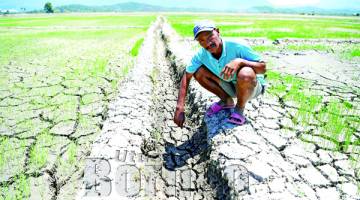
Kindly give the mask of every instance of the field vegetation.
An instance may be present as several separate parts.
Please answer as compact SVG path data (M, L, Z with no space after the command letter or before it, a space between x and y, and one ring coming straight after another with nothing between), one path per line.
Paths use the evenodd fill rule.
M46 173L64 184L76 173L81 169L84 159L90 150L92 142L100 131L107 114L107 105L117 91L118 84L131 68L142 44L145 32L155 17L151 15L140 15L132 14L107 16L86 14L74 15L35 15L4 17L0 17L0 172L1 176L0 185L0 199L27 199L34 185L44 185L43 179L37 178Z

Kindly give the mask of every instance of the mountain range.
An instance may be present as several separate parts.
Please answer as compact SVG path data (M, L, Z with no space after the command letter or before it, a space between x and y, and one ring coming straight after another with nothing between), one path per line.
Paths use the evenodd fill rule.
M169 7L147 4L143 3L129 2L111 5L95 6L90 6L78 4L74 4L59 6L54 8L55 12L63 13L72 12L222 12L239 13L237 12L246 13L282 13L291 14L332 15L359 15L360 11L359 9L326 9L314 7L307 7L285 8L282 7L280 8L268 6L260 6L252 7L245 9L229 9L225 10L217 9L197 8L189 7ZM41 10L33 10L32 12L44 12Z

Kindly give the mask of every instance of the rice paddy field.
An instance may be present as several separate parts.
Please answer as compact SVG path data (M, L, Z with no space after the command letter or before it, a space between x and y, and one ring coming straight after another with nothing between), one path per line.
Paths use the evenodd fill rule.
M110 14L88 14L20 15L0 17L0 199L74 199L77 192L72 185L78 182L83 172L84 160L89 154L93 142L103 127L103 122L108 119L108 105L118 92L119 86L133 66L149 27L159 14L153 13ZM179 35L196 50L198 46L192 39L192 30L194 22L205 19L213 20L219 27L221 36L228 39L245 40L267 61L268 70L267 74L268 88L263 98L275 100L282 110L283 118L278 121L279 129L296 133L296 137L309 144L315 144L318 149L340 153L348 156L352 167L358 169L360 161L360 88L358 84L360 75L360 17L304 16L299 15L201 14L163 13L162 14ZM360 189L360 171L356 171L352 176ZM273 104L264 102L269 106Z
M224 37L261 38L265 38L270 40L274 40L286 38L310 39L360 39L360 20L356 17L333 17L290 15L282 15L277 15L193 15L172 15L168 16L168 20L179 34L185 37L192 37L192 29L194 22L207 19L214 21L220 30L221 35ZM318 50L322 51L331 50L330 44L290 44L283 47L289 50ZM357 43L356 45L342 45L340 50L345 58L360 57L360 47ZM269 44L267 45L254 45L253 48L260 52L279 49L279 46Z
M0 136L0 199L21 199L28 198L30 193L37 194L37 199L45 199L46 189L49 185L43 175L46 171L53 173L61 184L69 182L74 173L78 173L83 160L91 147L91 143L101 129L103 120L107 117L107 104L113 98L119 83L133 66L133 61L137 54L145 33L151 22L156 18L152 15L130 15L30 15L11 17L0 17Z
M360 47L359 41L360 37L360 19L355 17L336 17L276 15L203 15L196 16L192 15L169 15L168 19L173 28L181 35L186 38L192 37L191 28L196 21L211 19L218 26L221 35L227 39L247 39L254 50L263 54L268 62L268 76L269 84L268 93L279 97L284 104L296 105L298 111L290 116L295 125L307 127L318 124L315 135L323 138L329 149L354 152L354 159L358 162L360 150L360 141L358 136L360 124L359 107L359 99L360 91L357 82L359 81ZM348 68L353 74L344 73L338 76L341 82L342 76L350 78L350 81L344 81L343 84L331 83L344 90L348 97L343 98L338 94L327 95L319 92L319 88L313 85L314 80L307 80L306 74L301 76L300 69L291 74L284 74L283 70L277 69L284 64L278 61L290 53L304 55L304 60L309 56L317 57L317 53L333 57L344 63L349 63L353 66L339 66L335 63L327 68ZM319 72L329 70L316 65L323 59L319 58L312 63L307 63L307 68L319 68ZM194 49L199 48L197 44L193 44ZM301 57L294 62L302 62ZM281 52L273 56L272 52ZM316 143L316 141L305 139L310 142ZM259 39L262 42L251 42ZM337 41L334 45L331 41ZM286 63L296 65L298 63Z
M200 47L193 41L191 28L196 21L209 19L214 21L224 39L237 40L245 43L261 54L263 59L267 62L267 91L264 96L265 99L273 99L276 103L265 100L265 104L273 108L276 112L280 112L282 116L278 123L280 130L285 131L296 132L297 137L306 144L314 145L315 149L341 153L349 156L350 165L355 169L355 174L360 175L359 165L360 157L360 89L358 85L360 74L360 19L356 17L336 17L272 15L169 15L168 19L173 28L196 50ZM322 162L313 160L313 165L321 168ZM278 145L279 139L275 139L272 144ZM357 179L358 194L360 190L360 183ZM271 135L275 130L264 133ZM253 123L260 123L259 119ZM275 110L277 104L280 108ZM265 127L258 126L260 130Z
M272 39L272 40L282 38L296 38L321 39L330 38L355 39L360 37L360 23L358 17L333 17L290 15L249 15L223 15L219 14L211 15L190 15L171 15L167 16L174 29L183 36L192 36L192 28L195 21L204 20L210 20L214 21L221 31L222 36L227 37L249 37L254 38L256 37Z

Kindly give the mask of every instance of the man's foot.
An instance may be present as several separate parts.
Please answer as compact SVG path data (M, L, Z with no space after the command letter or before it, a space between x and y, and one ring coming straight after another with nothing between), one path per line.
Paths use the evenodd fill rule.
M229 104L221 103L221 100L220 102L216 102L212 104L209 108L206 113L207 116L211 116L221 111L221 110L234 108L234 104Z
M246 119L243 114L244 110L244 108L241 108L237 105L236 105L233 112L232 112L230 116L226 121L227 122L238 125L243 125L246 121Z
M245 124L246 120L246 119L242 113L239 113L235 111L233 112L232 112L230 116L226 121L227 122L238 125L242 125Z

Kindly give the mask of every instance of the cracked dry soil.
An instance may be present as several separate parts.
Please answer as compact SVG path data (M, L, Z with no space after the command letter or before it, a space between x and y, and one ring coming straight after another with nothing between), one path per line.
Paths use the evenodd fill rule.
M260 98L251 101L247 106L246 114L249 120L246 125L239 127L230 127L223 122L228 113L222 112L212 118L204 118L204 111L216 98L200 87L196 82L192 81L187 102L187 123L185 128L179 129L172 121L173 113L176 103L179 79L184 68L194 51L189 42L179 37L163 18L158 18L149 29L134 67L119 87L119 93L110 101L105 86L98 89L106 105L99 105L106 108L96 115L98 119L93 123L102 131L98 138L87 137L91 131L77 135L80 119L74 114L72 124L63 127L73 127L71 134L59 134L55 137L63 138L53 151L66 155L70 144L65 141L94 141L93 145L83 150L86 156L84 170L77 165L67 166L69 171L59 170L59 161L51 160L55 164L39 173L29 169L25 175L31 177L31 199L97 199L324 199L360 199L359 189L360 179L359 166L352 162L351 157L359 157L359 112L354 113L356 124L349 124L355 131L351 140L351 148L346 151L335 151L328 139L315 134L299 124L294 126L292 122L294 113L300 108L286 101L283 95L275 95L266 94ZM328 55L313 52L296 55L288 52L264 53L265 58L274 62L274 70L299 76L307 80L312 88L327 98L334 98L351 102L355 108L359 108L359 87L354 77L360 77L359 63L343 63ZM23 166L29 167L26 155L30 153L30 148L25 148L19 157L23 162L20 166L15 162L4 175L0 183L2 187L13 184L20 179L14 179L13 174ZM31 136L19 132L13 134L11 144L15 148L20 148L23 140L35 147L37 141ZM78 103L72 110L86 112L80 107L82 98L78 88L72 89L63 86L67 92L71 93ZM49 113L38 112L39 120L53 124ZM11 93L1 92L1 103ZM15 72L28 76L18 68L12 68ZM14 99L6 104L16 104L18 100ZM313 130L322 123L314 124ZM42 140L48 139L45 132ZM342 80L340 74L346 74ZM92 103L97 106L100 101ZM49 80L49 84L55 81Z
M162 22L159 18L148 31L139 56L136 65L121 88L118 98L110 104L109 113L109 118L105 123L100 137L95 141L91 155L85 169L85 186L78 196L79 199L85 199L100 195L104 199L117 199L121 197L132 199L147 196L151 199L163 199L167 198L182 199L213 199L213 190L206 180L206 161L207 155L205 151L207 147L206 134L202 124L193 116L188 116L188 125L183 129L178 128L173 122L173 109L176 104L177 94L178 77L174 74L173 67L167 59L165 44L161 37ZM97 188L94 177L96 165L105 167L109 173L104 174L108 179L103 181L98 177L101 184ZM107 160L99 160L98 158Z

